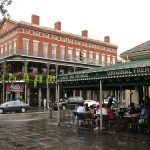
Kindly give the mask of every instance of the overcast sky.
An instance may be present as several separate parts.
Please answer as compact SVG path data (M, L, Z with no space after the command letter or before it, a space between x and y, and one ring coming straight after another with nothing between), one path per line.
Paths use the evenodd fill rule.
M24 21L31 22L31 15L34 14L40 16L40 25L48 27L54 28L54 23L61 20L62 26L62 31L68 32L81 35L81 30L88 30L88 37L99 40L104 41L104 36L109 35L110 37L110 43L118 45L118 55L123 52L149 40L150 40L150 0L13 0L12 6L7 7L12 19L19 21Z

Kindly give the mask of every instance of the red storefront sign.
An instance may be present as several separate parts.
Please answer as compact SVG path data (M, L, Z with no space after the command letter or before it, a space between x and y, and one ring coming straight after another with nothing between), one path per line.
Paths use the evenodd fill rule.
M22 84L7 84L6 87L6 92L9 93L12 91L15 92L24 92L24 85Z

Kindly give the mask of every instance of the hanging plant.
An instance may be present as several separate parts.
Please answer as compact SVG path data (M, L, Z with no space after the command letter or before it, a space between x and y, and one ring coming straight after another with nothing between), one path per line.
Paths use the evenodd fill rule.
M32 73L28 73L29 77L32 79L34 79L36 76L36 74Z
M37 86L38 78L37 74L36 76L35 74L34 83L34 88Z
M4 85L5 82L5 77L6 76L2 75L1 80Z
M24 75L24 73L22 72L18 72L16 75L17 79L19 80L23 79Z
M29 83L29 75L26 73L24 73L23 80L26 82L24 83Z
M39 77L39 83L42 83L43 81L43 76L41 75L37 76Z
M8 81L10 82L13 78L13 74L11 73L9 73L9 76Z
M47 79L46 80L46 84L48 88L49 83L55 82L56 80L56 76L54 76L48 75Z

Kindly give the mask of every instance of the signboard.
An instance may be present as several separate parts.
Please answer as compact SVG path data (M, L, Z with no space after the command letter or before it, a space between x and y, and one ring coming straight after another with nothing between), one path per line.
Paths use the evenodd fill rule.
M22 84L7 84L6 87L6 92L9 93L12 91L13 92L24 92L24 85Z
M147 67L139 67L133 68L121 69L111 70L105 71L107 70L99 71L97 69L97 72L82 73L78 74L66 75L58 76L58 80L70 80L83 79L94 78L98 78L102 77L104 78L108 78L113 76L115 79L115 76L121 76L119 77L126 75L134 75L132 76L143 74L150 73L150 68L149 66Z

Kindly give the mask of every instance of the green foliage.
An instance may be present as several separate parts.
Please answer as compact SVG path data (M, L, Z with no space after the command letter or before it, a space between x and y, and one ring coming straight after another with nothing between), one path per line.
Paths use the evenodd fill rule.
M0 5L0 11L3 17L6 18L10 18L10 16L7 9L4 7L11 5L12 1L13 0L1 0Z
M36 75L34 79L34 89L37 85L38 81L38 76Z
M43 81L43 76L41 75L39 75L39 83L42 83Z

